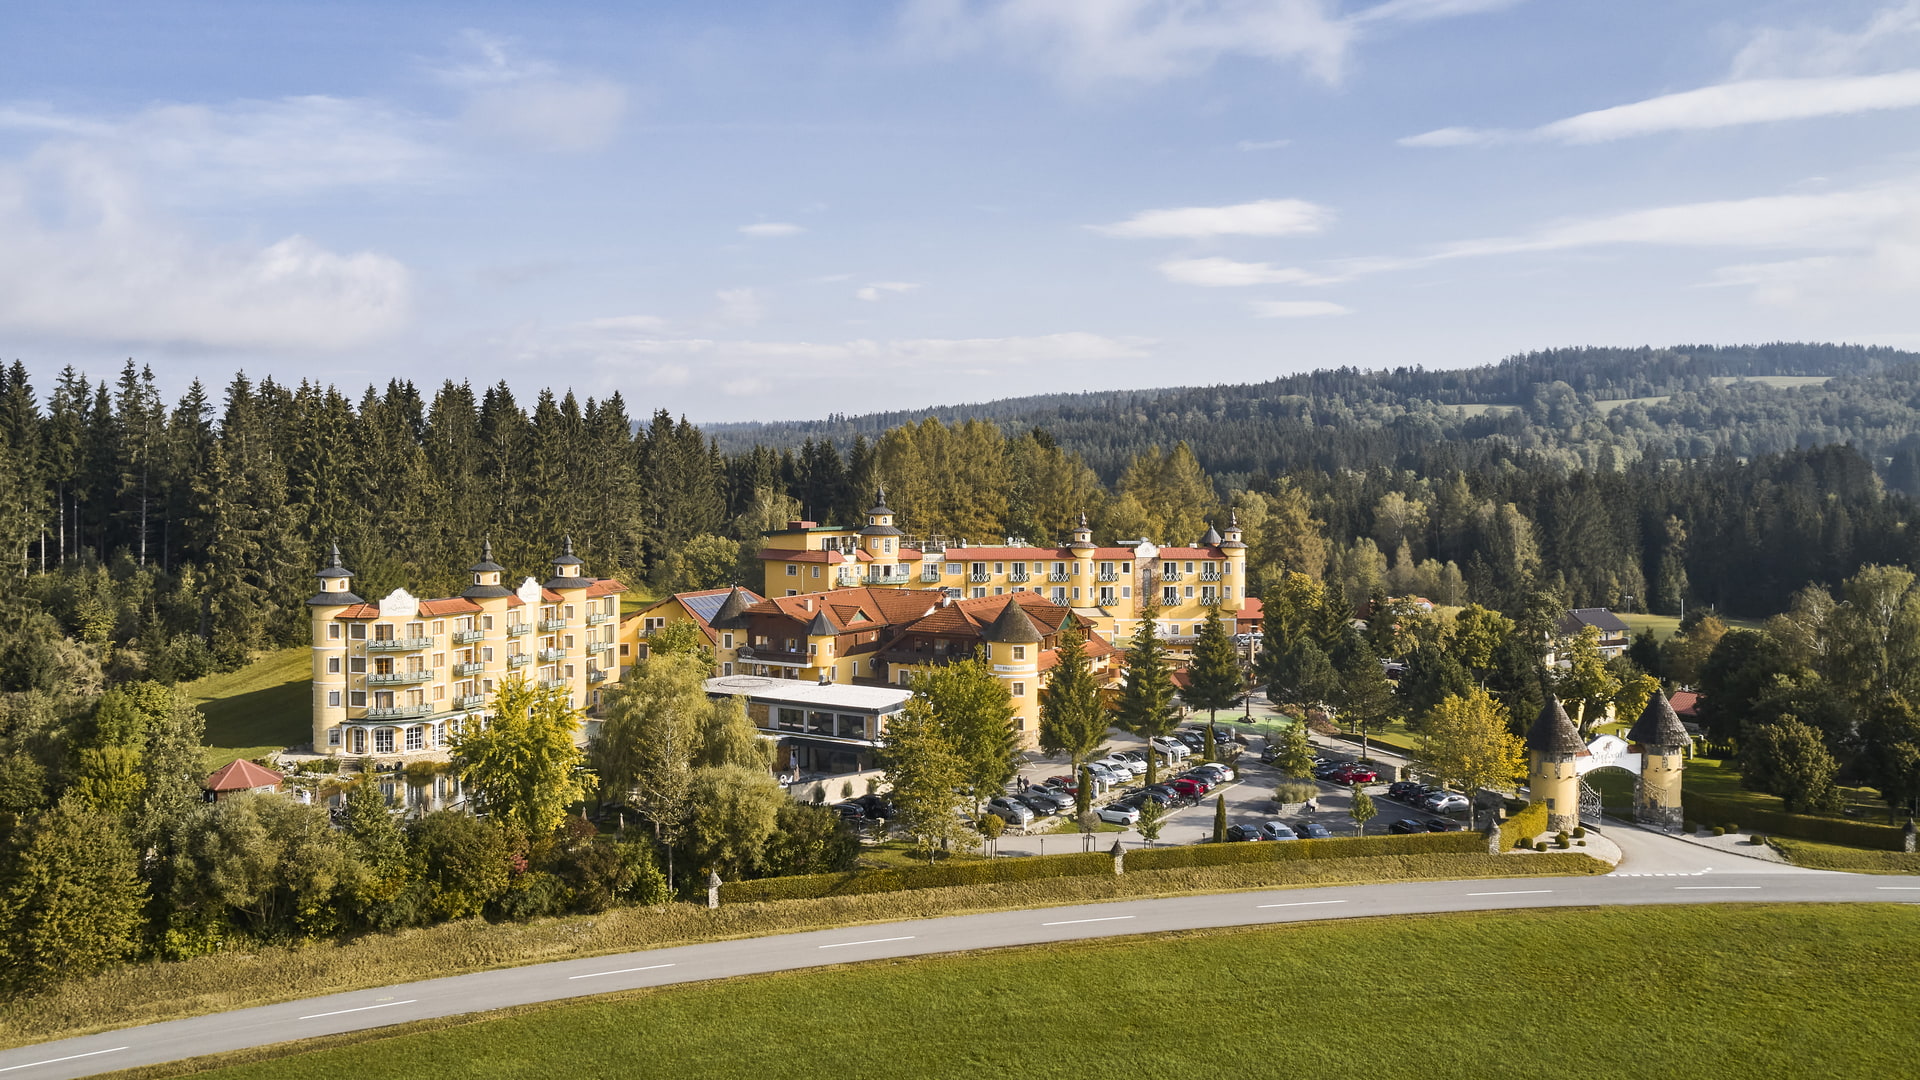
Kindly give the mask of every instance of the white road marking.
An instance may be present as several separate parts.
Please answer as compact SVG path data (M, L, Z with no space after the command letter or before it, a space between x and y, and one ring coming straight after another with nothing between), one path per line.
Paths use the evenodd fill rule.
M1499 896L1545 894L1553 892L1553 890L1515 890L1513 891L1478 892L1466 894L1473 897L1484 896Z
M900 941L913 940L913 936L906 936L881 939L871 939L859 941L828 944L817 947L823 949Z
M1718 890L1722 891L1733 890L1760 890L1762 886L1677 886L1675 890Z
M573 980L597 977L608 975L660 969L675 966L674 964L668 963L614 970L580 975L570 976L569 981Z
M314 1019L384 1008L414 1003L418 999L407 999L407 1000L391 1002L304 1016L297 1018L303 1020Z
M1920 887L1874 887L1880 891L1920 891Z
M48 1059L0 1068L0 1073L84 1058L126 1050L127 1046L118 1047Z
M1126 916L1120 916L1082 919L1043 923L1042 926L1046 927L1110 921L1119 921L1132 919L1137 916L1130 915Z
M1315 906L1346 903L1346 900L1328 900L1324 901L1280 903L1276 904L1258 905L1257 908L1282 908L1302 906Z

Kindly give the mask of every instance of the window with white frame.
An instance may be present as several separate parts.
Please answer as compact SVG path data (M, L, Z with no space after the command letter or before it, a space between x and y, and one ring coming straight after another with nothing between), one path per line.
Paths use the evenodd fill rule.
M337 690L328 691L327 705L334 708L340 707L341 701L341 692Z
M341 743L341 729L337 727L328 728L327 737L327 742L329 746L339 746Z

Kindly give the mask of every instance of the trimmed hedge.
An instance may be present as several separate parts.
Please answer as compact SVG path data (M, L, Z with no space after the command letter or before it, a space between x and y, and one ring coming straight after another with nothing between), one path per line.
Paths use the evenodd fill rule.
M1688 817L1696 821L1737 822L1754 831L1842 846L1884 851L1902 851L1904 846L1903 831L1897 827L1802 815L1760 808L1691 792L1683 792L1683 803Z
M934 888L1020 882L1095 874L1113 875L1112 857L1104 851L1016 858L997 858L975 862L951 862L929 866L860 870L842 873L768 878L722 884L721 899L726 903L818 898Z
M1484 842L1478 834L1465 832L1334 838L1308 840L1167 847L1130 851L1125 858L1128 870L1156 870L1227 865L1388 856L1457 853L1484 853Z
M1545 803L1534 802L1509 817L1500 827L1500 851L1505 852L1513 850L1519 840L1531 838L1546 831L1548 824L1548 813Z

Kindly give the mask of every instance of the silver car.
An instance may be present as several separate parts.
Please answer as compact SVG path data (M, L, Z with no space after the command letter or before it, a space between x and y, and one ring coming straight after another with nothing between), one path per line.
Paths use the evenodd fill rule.
M1096 813L1100 820L1104 822L1129 826L1136 824L1139 818L1139 811L1135 807L1115 804L1099 807Z

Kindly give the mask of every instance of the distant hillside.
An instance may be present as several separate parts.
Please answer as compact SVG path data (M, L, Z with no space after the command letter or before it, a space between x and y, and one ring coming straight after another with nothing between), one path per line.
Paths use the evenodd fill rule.
M1849 441L1884 460L1920 430L1920 354L1882 347L1802 343L1759 345L1560 349L1531 353L1481 367L1443 371L1412 367L1373 371L1344 368L1289 375L1262 383L1045 395L799 422L707 425L704 429L727 453L831 439L839 447L924 418L992 420L1011 433L1038 428L1110 480L1144 447L1186 441L1215 475L1275 475L1297 467L1415 466L1408 456L1430 457L1436 445L1495 442L1498 455L1521 449L1587 455L1609 444L1628 457L1698 457L1725 449L1744 455Z

